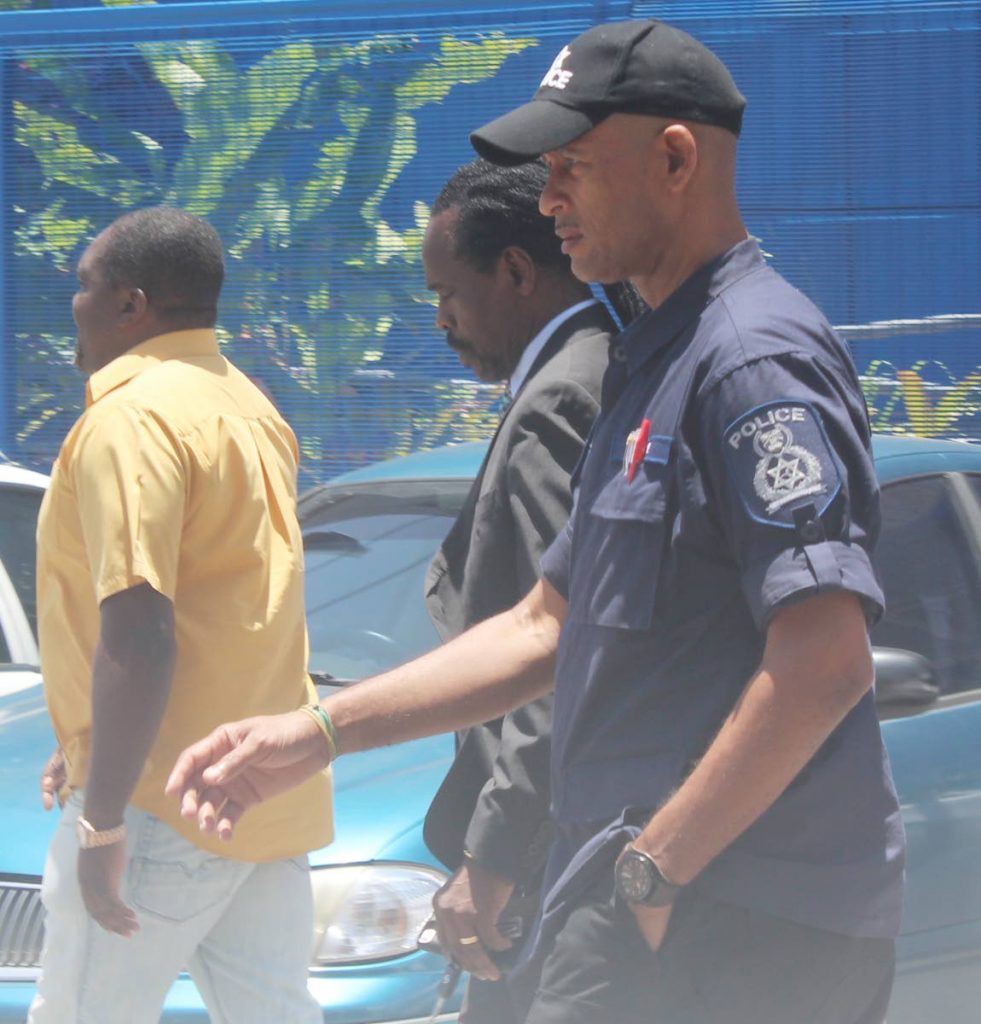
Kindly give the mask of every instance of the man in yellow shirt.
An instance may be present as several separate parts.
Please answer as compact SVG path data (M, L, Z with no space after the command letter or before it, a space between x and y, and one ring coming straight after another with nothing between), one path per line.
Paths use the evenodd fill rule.
M38 535L39 629L47 702L66 761L68 799L45 868L46 942L31 1024L156 1022L168 987L182 968L189 968L215 1021L312 1024L323 1019L305 984L313 940L313 907L306 853L331 841L330 775L320 771L304 787L267 804L230 843L203 835L163 796L164 781L179 751L226 719L298 709L316 697L308 676L302 584L302 543L295 512L297 447L293 433L266 397L220 354L213 326L224 272L221 240L205 220L161 206L122 216L94 240L80 260L73 311L78 331L78 363L88 377L85 411L65 439L40 516Z

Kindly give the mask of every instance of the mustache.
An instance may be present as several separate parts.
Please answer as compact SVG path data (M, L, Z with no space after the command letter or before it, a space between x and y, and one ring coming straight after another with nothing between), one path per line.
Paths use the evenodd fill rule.
M448 346L456 352L473 352L472 348L469 344L450 332L446 332L445 339Z

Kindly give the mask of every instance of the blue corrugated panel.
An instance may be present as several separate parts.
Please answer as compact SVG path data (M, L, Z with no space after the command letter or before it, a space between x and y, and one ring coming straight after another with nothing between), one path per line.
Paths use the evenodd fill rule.
M434 330L418 253L427 205L456 166L471 158L468 131L529 97L560 46L596 20L657 15L689 29L723 56L749 100L738 184L746 219L780 269L848 330L879 426L977 436L979 337L981 3L760 1L644 3L610 2L535 3L447 0L336 2L235 0L225 3L168 3L120 8L81 4L0 13L5 132L0 173L8 249L3 267L6 371L0 379L0 448L33 465L48 465L81 402L81 381L70 366L72 266L89 238L128 206L174 201L209 216L229 246L229 272L222 321L229 353L271 389L302 437L306 484L382 457L488 433L499 394L469 379Z

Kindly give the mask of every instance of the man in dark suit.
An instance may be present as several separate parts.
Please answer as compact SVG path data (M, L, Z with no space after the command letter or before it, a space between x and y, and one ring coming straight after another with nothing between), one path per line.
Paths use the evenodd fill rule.
M538 201L547 173L538 163L507 169L476 160L457 171L435 202L423 249L428 286L438 297L437 325L465 365L484 381L508 380L512 398L461 512L429 569L426 584L427 608L444 641L515 604L538 581L540 557L567 520L571 504L570 478L598 408L600 382L608 361L608 340L618 329L604 307L572 274L551 220L540 215ZM427 816L425 835L430 848L455 872L434 901L443 950L474 975L462 1020L469 1024L509 1024L517 1019L493 956L505 953L520 927L533 919L548 840L550 696L461 734L456 758Z

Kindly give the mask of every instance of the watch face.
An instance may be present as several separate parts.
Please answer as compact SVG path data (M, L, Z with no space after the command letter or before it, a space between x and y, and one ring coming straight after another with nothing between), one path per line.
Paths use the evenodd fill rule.
M627 850L622 857L617 869L617 886L622 896L629 902L642 902L649 896L655 881L652 866L644 856L632 850Z

